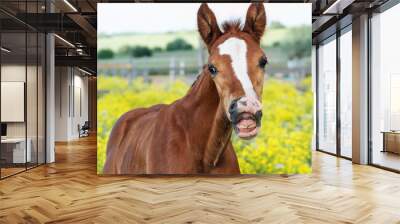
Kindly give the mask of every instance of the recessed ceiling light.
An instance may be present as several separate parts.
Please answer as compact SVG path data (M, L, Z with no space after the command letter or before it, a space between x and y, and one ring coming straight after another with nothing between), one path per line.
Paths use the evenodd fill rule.
M68 0L64 0L65 4L67 4L73 11L78 12L78 11Z
M356 0L337 0L327 8L322 14L342 14L344 9L353 3Z
M1 47L1 49L0 47L1 51L3 51L7 53L10 53L12 51L4 47Z
M56 34L53 35L65 43L73 48L75 48L75 45L74 45L70 42L60 36Z
M84 73L90 76L91 76L93 75L89 72L85 70L78 67L78 71L79 70Z

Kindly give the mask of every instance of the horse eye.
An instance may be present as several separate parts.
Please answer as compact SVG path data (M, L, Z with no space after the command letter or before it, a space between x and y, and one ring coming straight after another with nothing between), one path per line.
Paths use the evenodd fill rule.
M217 68L213 65L211 64L209 64L208 67L209 72L211 73L212 77L215 77L218 72Z
M267 63L268 65L268 60L266 56L264 56L260 58L259 62L259 66L264 69L266 65Z

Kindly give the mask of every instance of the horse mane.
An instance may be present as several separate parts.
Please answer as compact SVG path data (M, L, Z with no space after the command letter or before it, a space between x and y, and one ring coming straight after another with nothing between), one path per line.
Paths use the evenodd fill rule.
M222 23L222 30L224 34L230 32L238 32L242 31L243 27L242 23L240 19L236 19L229 21L224 21L226 22Z
M200 76L203 74L201 73L197 75L195 81L191 84L191 88L193 88L196 83L197 83L200 78Z
M202 68L201 72L196 76L196 78L191 85L191 88L193 88L200 78L204 72L203 72L205 67L207 66L205 65L203 65Z

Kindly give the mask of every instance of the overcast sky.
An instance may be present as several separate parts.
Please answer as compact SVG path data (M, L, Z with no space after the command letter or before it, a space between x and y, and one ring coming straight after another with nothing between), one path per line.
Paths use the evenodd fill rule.
M155 33L186 30L193 30L197 29L197 10L201 5L197 3L104 3L98 3L98 32L107 34L133 32L140 33ZM272 21L278 21L287 26L294 26L306 24L311 25L311 3L265 3L268 24ZM244 20L249 3L209 3L209 7L213 10L216 15L218 23L231 19L240 18Z

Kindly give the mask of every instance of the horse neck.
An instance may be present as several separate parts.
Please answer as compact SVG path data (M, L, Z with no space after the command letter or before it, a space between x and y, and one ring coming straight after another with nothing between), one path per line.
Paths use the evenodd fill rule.
M219 159L230 139L232 131L231 125L224 112L223 104L220 100L215 84L211 77L203 72L186 96L183 100L187 102L189 114L191 122L191 126L194 134L193 138L199 139L206 144L203 145L204 151L200 152L202 158L204 173L215 167Z

